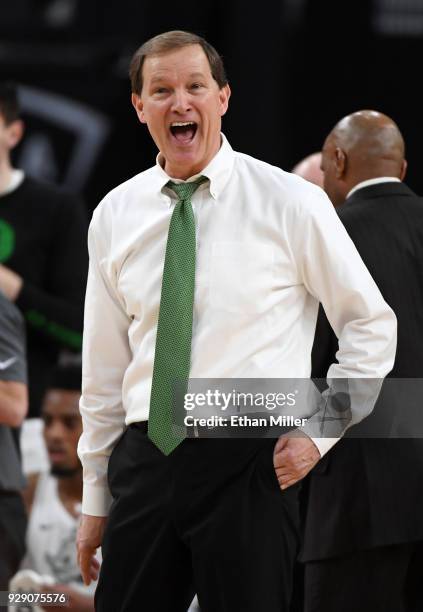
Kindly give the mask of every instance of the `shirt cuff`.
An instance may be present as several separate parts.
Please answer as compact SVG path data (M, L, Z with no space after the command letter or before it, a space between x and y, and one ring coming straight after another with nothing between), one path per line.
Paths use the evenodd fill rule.
M84 483L83 486L82 513L87 515L96 516L107 516L113 499L109 490L110 489L99 486L95 486Z
M341 438L316 438L312 437L311 439L319 451L319 452L322 458L340 439Z

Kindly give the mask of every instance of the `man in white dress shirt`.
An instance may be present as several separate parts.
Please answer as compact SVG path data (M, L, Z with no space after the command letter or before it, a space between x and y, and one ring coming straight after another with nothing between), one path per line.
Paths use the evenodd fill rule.
M203 612L263 612L288 611L293 567L298 545L298 483L342 435L343 428L323 428L322 415L330 400L330 390L319 406L310 406L310 418L300 434L273 439L179 439L172 437L166 392L177 371L185 379L182 363L188 362L190 378L306 378L310 377L310 360L319 300L340 340L339 363L329 369L328 379L355 377L383 378L393 365L396 340L396 318L383 299L323 191L304 180L234 150L221 132L221 120L228 107L230 92L220 56L205 40L192 34L175 31L148 40L134 55L131 65L132 103L141 122L146 124L159 150L156 165L112 190L95 210L89 232L90 270L86 295L81 410L84 426L78 449L84 470L83 518L78 537L79 564L86 583L98 574L92 562L96 548L102 545L103 561L95 597L96 611L135 611L176 612L186 610L196 590ZM378 393L363 406L352 405L351 424L367 415ZM195 285L191 265L195 261Z

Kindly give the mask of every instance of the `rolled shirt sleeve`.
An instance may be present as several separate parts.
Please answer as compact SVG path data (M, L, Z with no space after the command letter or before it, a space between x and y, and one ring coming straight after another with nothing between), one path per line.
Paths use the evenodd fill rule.
M112 499L107 482L107 469L109 457L125 426L125 412L122 402L122 384L125 372L131 360L131 353L128 340L128 331L130 320L126 313L113 283L114 273L110 270L107 258L109 247L108 224L102 222L101 216L108 213L100 206L94 213L88 234L89 268L85 303L83 349L82 395L80 402L80 408L83 424L83 432L78 443L78 454L83 466L83 496L82 513L97 516L107 516Z

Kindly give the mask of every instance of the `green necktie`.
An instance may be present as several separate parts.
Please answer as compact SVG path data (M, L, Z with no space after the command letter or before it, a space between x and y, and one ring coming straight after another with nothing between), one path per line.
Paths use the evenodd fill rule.
M169 455L183 440L184 436L173 431L172 395L175 383L183 384L185 393L189 379L195 278L196 244L194 215L190 198L202 182L206 181L207 177L201 177L195 181L182 183L167 182L167 186L173 190L179 198L172 215L169 227L163 275L151 393L148 433L149 437L165 455Z

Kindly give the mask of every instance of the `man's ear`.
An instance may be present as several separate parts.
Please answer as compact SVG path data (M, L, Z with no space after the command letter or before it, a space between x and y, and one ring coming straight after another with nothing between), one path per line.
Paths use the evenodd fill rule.
M231 92L229 84L226 84L225 86L220 89L219 93L220 111L220 115L223 116L227 111L228 107L229 99L231 95Z
M335 175L337 179L341 179L344 175L346 170L346 154L338 146L335 150L335 159L334 157L335 165Z
M131 97L131 101L134 108L137 114L138 118L141 123L146 123L146 121L144 113L144 106L142 101L141 96L135 93L132 93Z
M403 181L406 175L408 164L406 160L404 159L401 166L400 177L399 177L401 181Z
M18 119L10 123L7 127L7 140L9 148L12 149L18 145L22 138L24 133L24 124L22 120Z

